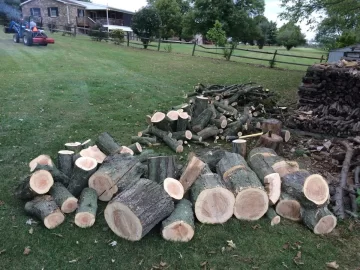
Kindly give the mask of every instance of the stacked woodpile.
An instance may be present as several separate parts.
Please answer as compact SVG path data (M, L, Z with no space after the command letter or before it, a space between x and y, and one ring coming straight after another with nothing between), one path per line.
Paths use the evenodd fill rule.
M290 118L289 125L300 129L314 132L330 134L338 136L346 136L359 134L360 130L360 110L359 106L360 100L360 62L348 62L342 59L340 62L331 64L316 64L308 68L298 92L299 96L298 109L295 114Z

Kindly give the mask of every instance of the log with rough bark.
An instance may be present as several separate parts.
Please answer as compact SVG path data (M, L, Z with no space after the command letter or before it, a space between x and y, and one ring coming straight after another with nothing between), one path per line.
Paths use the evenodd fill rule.
M279 224L281 220L280 216L277 214L273 207L269 207L268 212L267 210L266 216L270 219L271 223L271 227L272 226Z
M304 170L299 171L295 172L286 175L282 177L282 191L290 195L296 200L304 207L308 208L310 207L315 208L321 206L328 203L329 195L329 188L327 183L321 175L317 174L311 174Z
M79 153L82 149L83 148L81 143L79 142L72 142L68 143L65 143L64 145L66 149L70 151L74 151L75 153Z
M234 214L238 219L245 220L258 220L267 212L269 199L258 177L250 168L243 157L238 154L227 152L217 165L217 172L222 178L226 184L233 192L235 196Z
M206 109L201 113L197 116L198 117L192 119L191 123L192 129L195 132L199 132L205 128L208 124L212 116L212 112L210 109Z
M291 136L291 135L290 131L286 130L281 130L281 134L280 134L284 141L284 142L288 142L290 140Z
M280 120L271 118L269 119L267 119L262 122L262 126L261 127L263 132L266 133L270 131L274 134L278 135L279 137L281 134L282 127L282 123Z
M160 155L158 154L153 150L151 149L147 149L143 151L141 151L143 152L139 155L135 157L141 162L147 162L147 160L151 157L155 157Z
M201 173L201 172L205 166L205 163L203 162L198 158L194 155L190 154L188 163L180 178L179 182L183 185L184 189L184 193L186 193L191 187L193 183L194 183Z
M157 143L157 142L156 138L148 137L142 137L136 136L132 136L131 139L131 143L139 143L143 145L150 146Z
M172 199L164 190L162 186L153 181L146 179L140 179L117 195L114 199L109 202L105 210L105 219L111 230L117 235L125 239L132 241L138 241L160 222L170 215L174 209L174 204Z
M114 194L118 193L118 190L122 191L123 189L131 185L140 179L144 172L144 167L139 161L139 159L135 157L128 154L117 154L112 156L108 156L100 167L89 179L88 183L90 187L96 190L99 200L104 201L110 201Z
M175 174L176 162L176 156L159 156L155 157L152 157L148 159L148 179L149 179L156 182L160 184L164 184L163 183L166 178L173 178Z
M75 219L75 223L78 227L85 228L91 227L95 223L97 208L98 208L97 201L97 194L95 190L91 188L84 188L82 192L81 193L79 200L79 206L76 212Z
M212 172L216 172L216 166L220 160L224 157L226 151L222 149L216 149L212 150L206 150L206 152L200 154L199 157L202 161L208 165Z
M43 221L45 227L49 229L53 229L60 225L65 219L64 215L58 207L56 203L50 195L45 195L41 196L37 196L34 200L30 201L25 204L25 210L27 214L34 216Z
M246 146L247 141L242 139L238 139L233 141L232 142L232 151L237 154L239 154L244 157L246 157L247 145Z
M230 115L236 117L237 117L238 112L235 108L230 105L226 105L224 102L214 101L213 103L215 107L219 109L220 108Z
M251 120L251 116L248 107L246 107L245 106L243 115L237 121L230 124L228 126L224 133L224 136L234 136L238 134L238 132L243 130L245 125L246 129L248 124Z
M89 147L84 149L80 151L80 156L85 157L90 157L96 159L97 163L102 164L104 160L106 157L106 155L99 149L97 145L93 145L95 146L89 146Z
M191 140L193 136L192 132L190 130L186 130L184 131L180 131L171 133L171 138L178 140Z
M88 186L88 181L91 175L96 171L97 167L97 163L95 159L94 158L84 157L80 157L80 158L76 160L74 167L73 173L70 180L68 187L69 192L75 196L78 197L84 188Z
M218 174L215 174L207 172L207 173L200 175L200 176L191 187L191 199L194 205L194 211L197 218L201 223L214 224L220 224L224 223L230 219L233 214L234 210L234 206L235 200L233 193L227 189L221 178Z
M183 198L184 194L184 189L181 183L177 180L173 178L166 178L163 182L163 186L165 191L167 192L169 196L176 200L180 200Z
M176 131L185 131L187 128L189 120L189 114L185 112L181 113L180 113L178 117Z
M214 137L218 135L220 131L219 130L216 126L207 126L209 127L205 128L196 134L201 137L202 137L202 140L205 140L211 137Z
M256 144L256 147L262 147L269 148L273 149L276 153L281 154L283 149L283 138L280 136L273 133L271 132L273 131L269 131L268 133L261 135L259 139Z
M101 134L100 134L95 143L102 152L106 155L112 155L120 152L121 148L121 145L115 141L115 140L109 133L105 132Z
M63 184L59 183L55 183L52 187L49 192L58 206L59 206L61 211L64 213L71 213L75 211L77 209L78 205L77 203L78 201L68 190Z
M195 229L194 220L194 213L192 208L192 204L189 200L183 199L175 205L175 209L169 217L162 222L162 235L165 240L180 242L188 242L193 238Z
M337 224L337 220L335 216L329 211L327 207L323 207L321 208L316 208L302 209L301 212L301 216L305 225L310 229L316 234L327 234L333 231Z
M39 155L39 156L30 161L29 165L30 171L31 172L33 172L38 164L43 165L47 165L51 167L53 166L53 163L51 157L47 155Z
M179 117L179 112L177 111L171 110L173 111L169 111L166 115L167 120L169 123L171 127L172 131L176 131L177 125L177 121Z
M172 131L172 124L166 116L167 115L161 112L157 112L152 116L151 121L151 122L154 126L163 131Z
M51 174L54 181L55 182L59 182L66 186L69 184L70 178L60 171L53 165L54 166L42 165L38 164L34 170L34 172L41 170L43 170L47 171Z
M32 175L25 177L17 187L16 186L15 192L15 196L20 199L25 200L27 200L32 199L40 194L46 194L54 184L54 181L52 176L51 173L45 170L36 170Z
M289 195L285 193L281 193L280 199L276 206L276 211L281 217L294 221L300 221L301 219L301 206L299 202Z
M71 175L73 168L73 161L74 151L64 150L62 150L58 152L58 157L57 162L58 166L57 166L60 171L64 173L67 177L71 177Z
M269 200L271 204L275 204L279 199L281 192L281 178L279 174L275 172L275 170L267 163L266 158L262 153L263 148L255 148L249 153L248 164L257 175L265 187L269 196Z
M178 143L180 142L169 137L167 133L153 126L152 125L149 129L150 133L151 133L157 137L164 141L164 143L168 145L173 151L177 153L181 153L183 152L183 148L182 144Z
M226 119L226 116L224 120L224 118L218 119L210 119L209 123L212 125L214 125L220 129L224 129L226 128L228 123Z
M137 143L134 143L128 146L128 148L132 150L134 154L140 154L142 152L142 148L140 144L141 143L135 142Z
M209 101L208 97L201 96L197 96L195 99L194 105L194 109L192 114L191 117L194 118L198 117L203 111L207 109L209 104L208 105Z

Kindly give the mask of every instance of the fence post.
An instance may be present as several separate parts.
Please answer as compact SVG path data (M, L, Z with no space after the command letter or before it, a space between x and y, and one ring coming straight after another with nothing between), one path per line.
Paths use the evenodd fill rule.
M233 53L233 51L236 47L236 45L232 44L231 47L229 55L227 60L230 61L230 59Z
M196 41L194 41L194 44L192 52L192 56L194 56L196 45Z
M273 57L271 61L270 66L271 68L274 67L275 63L275 59L277 54L277 50L275 50Z
M77 33L77 28L78 27L74 26L74 37L76 37Z
M130 34L131 33L127 32L127 45L129 48L129 44Z
M324 55L322 55L320 61L321 64L324 59Z
M157 50L160 51L161 41L161 37L160 36L158 42L158 46Z

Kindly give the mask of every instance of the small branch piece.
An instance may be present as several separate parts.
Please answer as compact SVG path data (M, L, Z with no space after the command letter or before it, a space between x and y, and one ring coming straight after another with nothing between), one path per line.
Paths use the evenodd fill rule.
M98 208L97 201L97 194L95 190L91 188L85 188L82 192L79 199L79 207L76 213L75 218L75 223L78 227L85 228L91 227L95 223L97 208Z
M194 155L192 156L191 156L187 165L184 171L179 180L182 185L183 185L184 189L184 193L186 193L190 188L195 181L199 176L201 172L205 166L205 163L203 162Z
M102 152L106 155L112 155L120 152L121 148L121 145L116 142L115 140L109 133L105 132L101 134L100 134L98 138L95 143Z
M70 213L74 212L77 208L77 204L78 200L60 183L54 183L54 184L50 190L50 194L53 198L56 203L60 208L63 213Z
M267 210L266 216L270 219L271 223L271 227L272 226L279 224L281 220L280 216L276 213L273 207L269 207L268 212Z
M177 180L173 178L166 178L163 182L163 186L165 191L167 192L169 196L176 200L181 200L183 197L184 193L184 189L181 183Z
M142 148L140 144L141 143L136 142L132 144L127 147L132 150L134 153L135 154L140 154L142 152Z

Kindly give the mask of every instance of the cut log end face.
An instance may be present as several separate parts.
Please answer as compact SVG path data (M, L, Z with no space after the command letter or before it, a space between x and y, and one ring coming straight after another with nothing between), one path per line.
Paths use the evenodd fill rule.
M184 189L182 185L178 180L171 178L166 178L163 183L164 189L169 195L171 197L177 200L181 200L183 197L184 193Z
M137 241L141 239L142 235L142 226L140 221L136 215L125 205L121 203L117 202L113 202L106 207L105 212L105 218L107 223L112 231L117 235L125 239L132 241Z
M171 120L174 121L178 120L179 115L178 111L169 111L166 116Z
M99 175L95 174L90 177L89 182L89 187L93 188L97 192L98 198L101 201L110 201L114 194L118 191L118 187L117 186L112 184L113 183L110 177L106 175Z
M314 229L314 233L317 234L327 234L331 232L336 226L337 225L337 221L336 217L332 215L327 215L329 216L322 217L319 221L315 226Z
M329 188L327 183L324 178L320 175L316 174L312 175L310 175L305 181L303 191L304 191L304 195L311 201L318 205L322 205L323 204L328 200L329 196Z
M301 216L300 213L301 207L298 201L294 200L283 200L279 202L276 207L276 212L281 216L287 219L289 219L295 221L299 221L301 220Z
M279 216L275 216L271 221L271 226L273 226L279 224L281 220L281 217Z
M186 131L185 132L185 138L189 140L193 139L192 138L192 132L188 130Z
M97 162L101 164L104 160L106 157L106 155L101 151L100 150L96 145L94 145L80 151L80 155L83 157L90 157L95 158Z
M176 148L176 153L182 153L183 151L183 145L181 145L179 144Z
M277 173L273 173L264 177L265 188L266 188L268 194L269 200L271 203L272 204L277 204L275 203L279 200L281 193L281 179L279 174Z
M93 225L95 222L95 217L92 213L84 212L80 212L82 213L77 213L75 216L75 223L78 227L83 228L87 228L93 226Z
M74 151L66 150L62 150L58 151L58 154L66 155L70 155L74 154ZM47 165L49 164L44 164Z
M64 222L65 218L65 217L61 211L59 210L57 210L55 211L44 218L44 223L45 227L49 229L53 229L60 225L60 224Z
M97 167L97 163L96 159L89 157L81 157L77 159L75 163L78 167L86 171L90 171Z
M134 151L131 149L125 146L122 146L120 152L122 154L129 153L127 154L134 155Z
M50 189L54 183L54 181L52 175L48 171L44 170L39 170L32 174L32 175L29 182L31 189L38 194L46 194Z
M30 169L30 172L34 171L38 164L41 165L47 165L51 167L53 166L53 163L50 157L51 156L45 155L41 155L30 161L29 165Z
M279 177L284 177L285 175L290 174L294 172L296 172L300 170L299 166L297 162L287 161L281 161L272 165L273 170L281 176Z
M193 238L194 234L194 229L188 224L182 221L176 221L165 227L162 232L162 235L165 240L176 241L183 242L187 242L191 240Z
M165 120L166 115L164 113L160 112L157 112L152 116L151 121L152 123L156 123L161 122L164 118Z
M234 214L238 219L251 221L260 219L267 211L268 207L268 197L265 191L257 188L248 188L238 193L234 206Z
M71 197L66 200L65 200L61 206L61 211L64 213L71 213L75 211L77 209L78 205L78 199L74 198L75 197Z
M221 187L216 187L218 188L207 189L201 192L196 201L195 206L195 213L198 220L203 223L216 224L221 224L226 222L233 214L233 208L235 201L234 195L230 191L226 189Z

